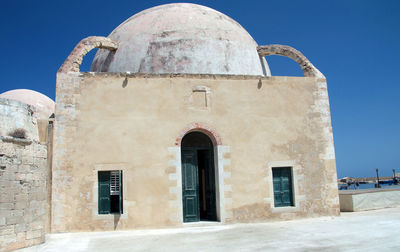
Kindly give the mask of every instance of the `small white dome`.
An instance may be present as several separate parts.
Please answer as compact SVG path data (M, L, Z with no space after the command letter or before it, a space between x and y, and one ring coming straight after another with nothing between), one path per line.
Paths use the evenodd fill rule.
M36 108L38 114L38 118L45 119L49 118L54 112L55 108L55 102L51 99L45 95L35 91L27 89L17 89L11 90L0 94L0 97L12 100L15 100L31 105Z

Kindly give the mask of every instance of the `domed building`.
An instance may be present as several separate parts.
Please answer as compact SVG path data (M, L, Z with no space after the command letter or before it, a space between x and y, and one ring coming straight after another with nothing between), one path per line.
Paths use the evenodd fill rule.
M114 52L106 50L100 50L95 57L91 71L96 72L123 72L157 74L183 73L188 74L220 74L243 75L262 75L266 73L268 67L264 59L260 58L256 50L257 44L244 28L232 19L217 11L203 6L192 4L167 4L143 11L131 17L115 29L108 37L118 43L118 49Z
M334 149L326 78L308 59L293 47L281 45L258 45L245 29L231 18L215 10L200 5L180 3L159 6L142 11L123 22L107 37L88 37L79 42L57 73L57 83L51 185L51 232L118 230L154 227L180 226L189 222L213 221L222 223L259 222L307 217L339 215L339 210ZM269 55L282 55L295 60L304 72L304 77L271 76L265 57ZM86 52L99 47L89 73L80 72L79 67Z
M50 117L54 114L54 101L44 95L32 90L19 89L8 91L0 94L0 172L1 206L0 226L3 232L0 238L0 251L9 251L24 247L35 245L44 242L46 230L49 231L50 225L49 220L51 188L51 162L52 124Z
M43 119L48 119L53 113L54 115L55 105L54 101L45 95L33 90L23 89L16 89L14 90L10 90L1 94L0 93L0 98L4 98L12 100L20 101L21 102L32 106L35 108L38 118Z

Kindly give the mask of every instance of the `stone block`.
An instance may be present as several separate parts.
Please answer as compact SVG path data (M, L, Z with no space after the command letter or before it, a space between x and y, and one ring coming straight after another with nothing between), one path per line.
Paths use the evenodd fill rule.
M33 186L36 187L40 187L38 188L42 190L40 191L45 191L45 187L44 189L43 186L45 182L44 180L37 180L33 181Z
M3 192L10 189L14 183L16 181L1 180L0 187L1 192Z
M23 241L25 241L26 237L26 233L25 231L19 232L16 231L17 236L17 240L18 242Z
M30 172L31 170L31 165L23 164L18 167L18 172L25 173Z
M31 200L29 206L31 209L39 209L41 205L39 204L42 202L35 200Z
M21 160L22 162L22 164L31 165L35 164L34 163L34 158L31 156L23 156Z
M20 217L22 217L24 214L24 210L22 209L18 210L15 210L11 211L11 216Z
M19 189L19 193L28 195L29 197L30 188L29 183L25 180L21 180L19 181L18 182L18 186L20 187Z
M30 239L39 238L42 236L42 231L40 230L35 230L33 231L27 231L26 234L26 239Z
M17 222L17 217L7 217L6 220L6 224L9 225L16 224Z
M45 181L45 179L43 173L39 172L36 172L32 174L32 180L36 181ZM42 182L44 183L46 182Z
M8 234L6 235L1 235L1 239L4 244L7 244L12 243L17 241L17 237L16 234Z
M29 224L30 229L35 230L43 229L44 227L44 221L35 221Z
M33 200L37 201L41 201L45 200L46 195L45 194L44 192L34 192L36 193L32 193L30 196L30 199Z
M37 238L26 240L25 243L27 247L30 246L36 245L44 242L44 235L42 236Z
M7 250L10 251L26 247L26 244L24 239L23 241L19 241L15 242L12 243L7 246Z
M40 216L45 215L46 211L45 206L44 206L40 208L37 208L36 211L36 215Z
M19 168L20 165L18 164L9 164L8 167L8 169L14 171L12 172L17 172Z
M10 210L14 208L14 203L0 203L0 211L1 209Z
M33 178L33 174L31 173L27 173L26 176L26 181L31 181Z
M1 217L0 220L0 226L2 226L6 224L6 217Z
M18 202L22 202L20 201L26 202L28 200L28 196L25 194L17 194L19 195L15 195L15 201Z
M22 155L27 156L31 155L31 157L34 152L34 148L36 144L32 144L34 145L29 145L25 146L25 147L22 151Z
M20 233L24 232L28 230L28 227L26 223L18 223L20 224L16 224L14 228L15 229L15 233ZM23 219L22 217L21 219Z
M14 226L3 226L1 227L0 228L0 236L3 237L7 235L13 234L15 233L14 228Z
M27 206L27 202L21 201L20 202L16 202L15 205L15 209L18 210L25 209Z
M26 178L26 174L24 173L19 172L15 174L15 180L25 180Z
M22 160L18 158L14 158L13 160L13 164L18 165L22 164Z
M27 223L31 223L29 222L33 221L34 217L33 214L25 213L25 215L23 217L24 222Z
M10 157L3 156L0 160L1 165L6 166L6 169L9 169L9 167L14 165L13 162L13 158L8 158Z
M12 203L14 200L14 194L11 192L3 191L5 192L0 193L0 203Z
M36 157L44 159L47 158L47 149L43 147L39 148L38 148L33 155Z
M2 143L2 147L0 153L0 154L4 154L6 156L11 157L16 155L16 150L13 145L14 144L8 143Z
M14 216L12 215L13 213L14 212L6 209L5 209L0 209L0 216L3 218Z
M15 174L14 172L10 170L6 170L1 176L2 180L15 180Z

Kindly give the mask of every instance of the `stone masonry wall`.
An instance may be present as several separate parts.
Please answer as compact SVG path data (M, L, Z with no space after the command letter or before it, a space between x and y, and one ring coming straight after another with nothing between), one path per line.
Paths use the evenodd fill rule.
M3 98L0 102L0 112L2 120L16 121L14 117L23 119L24 124L17 127L27 130L27 139L14 138L7 135L11 128L12 123L2 123L0 129L0 229L0 251L8 251L38 244L44 242L45 236L46 198L47 146L43 145L38 142L36 122L36 118L29 112L30 106L13 101L4 101Z

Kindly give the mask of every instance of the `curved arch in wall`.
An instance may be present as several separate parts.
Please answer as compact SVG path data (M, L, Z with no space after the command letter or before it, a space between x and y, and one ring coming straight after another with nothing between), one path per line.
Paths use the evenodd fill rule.
M214 146L221 145L222 145L222 141L221 138L217 132L213 128L208 125L204 123L198 122L194 122L185 127L179 134L180 135L177 137L175 142L175 146L181 146L181 143L184 136L189 133L194 131L201 132L207 135L211 140Z
M275 44L271 45L257 46L257 50L261 58L262 57L272 55L279 55L284 56L290 58L298 63L303 71L305 77L312 77L325 78L325 77L307 58L299 51L292 47L284 45Z
M91 36L81 40L75 47L58 71L63 73L72 72L80 72L79 68L82 62L83 58L87 53L96 48L105 49L112 51L116 51L118 47L118 43L110 39L105 37L95 36Z

